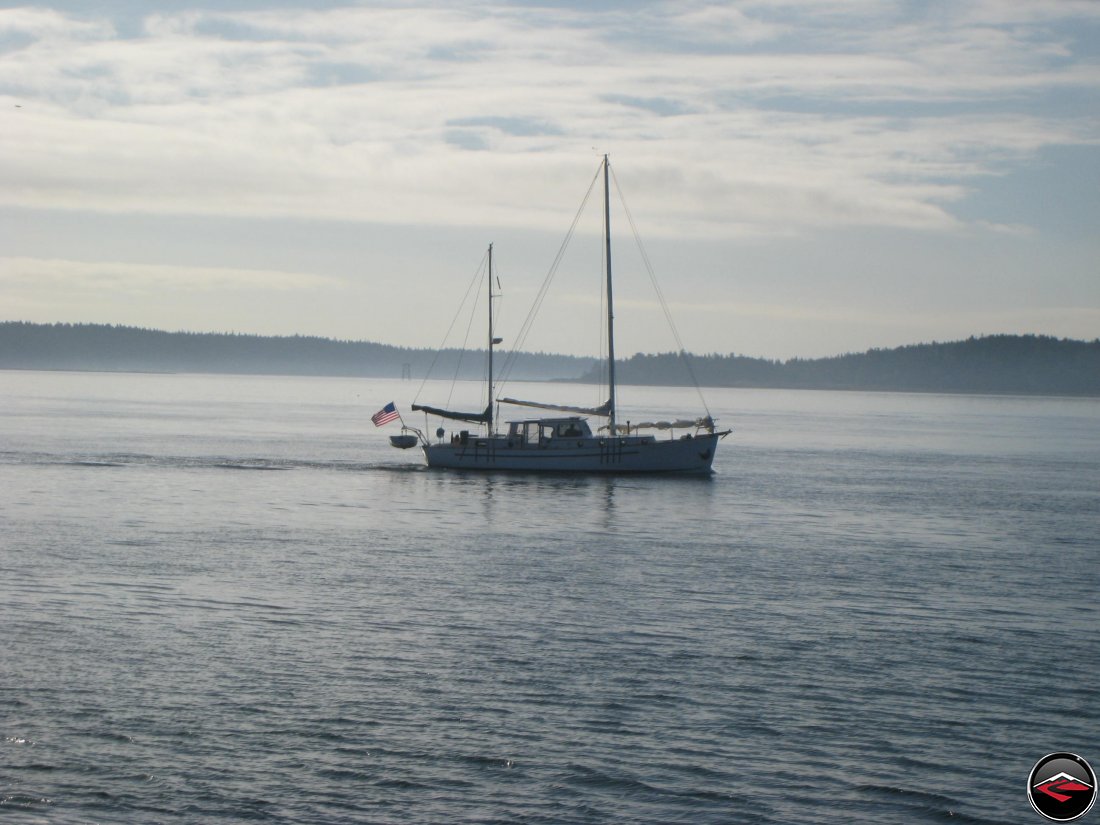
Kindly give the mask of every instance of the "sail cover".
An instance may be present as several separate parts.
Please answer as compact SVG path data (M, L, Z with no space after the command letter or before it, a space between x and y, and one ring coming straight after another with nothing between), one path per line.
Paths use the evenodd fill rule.
M530 407L540 409L600 416L610 416L611 410L611 404L610 400L598 407L590 408L551 404L518 400L509 398L502 398L499 402L513 405Z
M484 411L480 413L474 412L463 412L451 411L439 408L412 404L412 411L422 411L428 414L437 416L448 419L468 422L471 423L481 423L488 424L491 420L491 406L487 406Z
M645 429L657 429L661 430L676 429L687 429L691 428L706 429L713 432L715 424L713 419L709 416L693 419L677 419L673 421L664 420L656 421L646 421L629 425L632 430ZM608 428L600 427L600 431Z

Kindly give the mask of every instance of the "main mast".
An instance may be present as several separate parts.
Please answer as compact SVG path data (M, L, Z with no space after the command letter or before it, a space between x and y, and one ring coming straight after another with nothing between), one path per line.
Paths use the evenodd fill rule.
M493 348L496 341L493 334L493 309L492 305L493 293L493 277L492 258L493 246L491 243L488 248L488 350L488 435L493 435L493 397L494 393L493 376Z
M604 194L605 198L604 211L605 225L607 321L608 343L609 418L609 435L616 435L616 392L615 369L613 294L612 281L610 219L609 172L609 164L608 155L604 154Z

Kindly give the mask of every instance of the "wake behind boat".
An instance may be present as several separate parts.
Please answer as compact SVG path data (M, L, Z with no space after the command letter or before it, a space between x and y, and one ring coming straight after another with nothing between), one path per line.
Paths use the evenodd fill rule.
M717 431L710 413L698 418L621 425L617 418L615 368L613 290L611 257L609 160L605 154L601 166L604 194L604 227L606 276L608 401L598 407L588 408L530 402L509 398L495 399L493 367L494 349L502 340L494 336L492 246L488 253L488 352L487 405L483 411L462 412L413 403L412 409L443 419L477 425L477 433L466 429L449 433L440 425L433 442L415 428L403 427L404 435L391 438L395 446L405 448L413 445L408 433L415 433L428 465L432 468L590 473L710 473L718 442L730 431ZM507 432L497 432L494 419L494 403L517 405L564 413L553 417L534 417L508 421ZM669 438L637 432L643 428L669 429ZM608 423L593 433L588 417L606 418Z

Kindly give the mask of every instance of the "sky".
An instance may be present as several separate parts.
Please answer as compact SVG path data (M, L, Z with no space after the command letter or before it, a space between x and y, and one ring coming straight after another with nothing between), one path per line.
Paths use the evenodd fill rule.
M0 320L112 323L175 330L314 335L433 348L441 343L491 242L501 285L497 333L513 343L605 153L687 350L780 358L811 357L994 333L1030 333L1088 339L1100 338L1100 2L1090 0L750 0L746 2L371 2L60 0L0 7ZM589 204L524 348L589 356L601 353L600 209ZM676 349L622 206L612 208L617 355Z

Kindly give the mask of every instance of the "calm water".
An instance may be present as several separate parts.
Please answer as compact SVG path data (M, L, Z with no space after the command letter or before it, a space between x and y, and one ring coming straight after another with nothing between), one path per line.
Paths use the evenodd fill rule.
M13 822L688 822L692 823L1037 822L1023 791L1031 765L1050 750L1076 750L1100 768L1100 401L772 391L710 391L711 411L735 432L721 445L712 479L600 478L457 474L424 470L417 453L392 450L368 417L391 398L407 410L415 385L365 380L0 372L0 817ZM674 390L625 388L629 417L697 412L694 395ZM546 398L546 386L518 390Z

